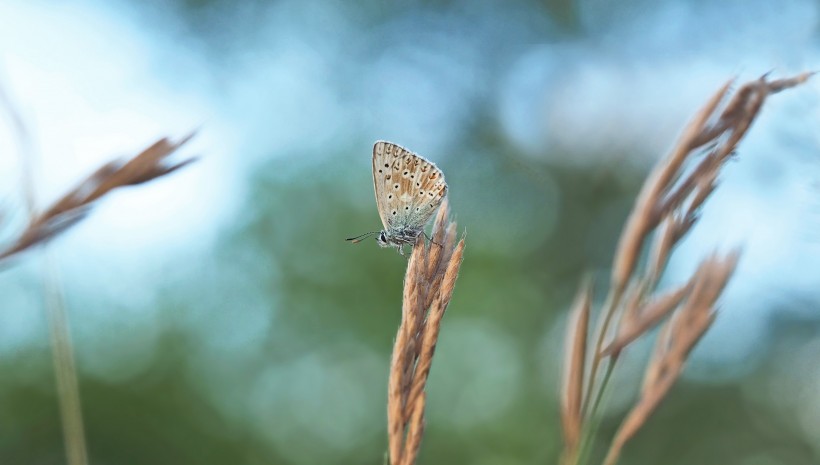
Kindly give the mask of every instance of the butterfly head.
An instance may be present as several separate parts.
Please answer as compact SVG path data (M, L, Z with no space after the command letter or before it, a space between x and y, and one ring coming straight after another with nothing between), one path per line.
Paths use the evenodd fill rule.
M384 231L380 231L375 237L376 240L380 247L387 247L391 246L389 239L388 233Z

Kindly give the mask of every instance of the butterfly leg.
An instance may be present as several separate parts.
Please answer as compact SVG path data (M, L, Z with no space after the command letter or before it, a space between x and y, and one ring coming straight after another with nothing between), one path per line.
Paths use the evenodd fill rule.
M430 236L429 237L425 231L422 231L422 233L427 240L431 243L436 245L440 247L444 247L442 245L437 243L438 242L433 241L433 240Z

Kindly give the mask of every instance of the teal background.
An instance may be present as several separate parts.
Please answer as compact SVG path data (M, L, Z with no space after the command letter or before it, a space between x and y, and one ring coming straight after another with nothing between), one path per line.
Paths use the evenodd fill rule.
M91 464L381 464L386 447L385 404L390 351L399 320L405 258L370 241L353 246L342 239L380 228L371 186L370 152L375 139L393 140L435 161L447 177L452 214L467 237L464 263L441 334L428 388L428 416L420 464L516 465L557 462L561 448L557 396L566 311L585 272L597 276L600 301L617 237L645 175L701 103L729 77L753 78L775 67L777 75L817 68L817 2L787 2L773 11L764 2L434 1L176 1L7 4L6 25L30 30L27 41L2 42L4 81L21 105L42 148L39 185L43 203L98 162L82 159L79 141L112 129L72 119L73 111L118 121L120 112L133 112L135 138L100 152L99 160L137 150L160 136L201 128L185 154L203 157L183 172L105 199L91 218L49 247L60 267L76 355ZM740 241L752 228L718 221L739 212L781 229L747 246L737 282L719 317L721 332L709 336L662 407L624 452L623 464L812 464L820 461L820 358L816 254L816 88L811 84L774 98L724 177L725 195L673 262L673 278L729 237ZM65 464L42 293L42 250L26 254L0 274L0 278L0 464ZM628 354L610 398L596 458L634 399L649 344L637 344ZM64 78L77 93L77 107L58 105L38 83ZM19 191L10 183L8 237L21 222ZM801 213L788 221L767 216L756 208L790 209L799 204ZM43 71L38 80L26 80L29 68Z

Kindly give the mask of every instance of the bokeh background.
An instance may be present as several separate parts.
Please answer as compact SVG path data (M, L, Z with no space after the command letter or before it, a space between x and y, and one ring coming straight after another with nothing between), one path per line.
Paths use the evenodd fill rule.
M79 375L89 452L93 464L382 464L385 447L385 392L390 349L399 320L404 258L371 242L352 246L343 238L380 228L372 191L369 157L376 139L395 141L435 161L445 172L458 225L468 233L465 261L445 322L432 372L422 464L517 465L555 463L560 451L557 390L566 310L585 271L605 278L620 228L648 169L671 145L686 120L726 80L788 75L820 67L820 3L808 0L652 1L558 0L342 1L302 0L3 1L0 5L0 83L19 107L35 142L38 199L42 206L112 156L132 155L163 135L179 137L198 127L200 133L181 155L201 155L201 161L172 176L106 197L90 218L48 247L66 297ZM724 298L720 316L662 408L627 449L624 464L815 464L820 462L820 227L820 80L773 97L725 173L699 224L675 255L666 280L685 275L710 251L743 247L742 263ZM0 463L5 464L65 464L43 296L43 253L36 250L0 273ZM8 118L0 123L0 187L7 238L25 223L18 147ZM633 398L648 345L638 345L629 352L604 419L604 431L612 432Z

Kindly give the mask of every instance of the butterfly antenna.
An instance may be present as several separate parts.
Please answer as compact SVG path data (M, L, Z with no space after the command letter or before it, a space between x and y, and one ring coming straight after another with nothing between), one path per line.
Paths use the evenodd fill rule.
M374 231L372 232L368 232L358 236L350 238L345 239L346 241L350 241L355 244L360 242L366 238L374 234L378 234L378 231Z

